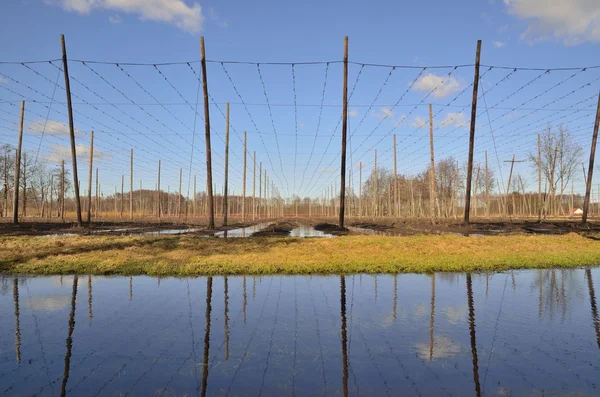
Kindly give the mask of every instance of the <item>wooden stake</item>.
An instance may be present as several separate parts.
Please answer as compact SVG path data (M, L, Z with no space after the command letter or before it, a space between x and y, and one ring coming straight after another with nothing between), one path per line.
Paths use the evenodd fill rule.
M180 168L179 189L178 202L177 209L177 213L178 217L181 217L181 209L182 191L182 168Z
M94 205L95 213L95 217L97 220L99 213L99 206L100 202L99 199L99 172L98 168L96 168L96 172L95 201L95 207ZM64 170L63 172L63 180L64 178ZM63 161L63 168L64 166L64 159ZM63 194L63 199L64 197L64 192Z
M489 181L488 159L487 151L485 151L485 168L486 198L486 217L489 217L490 211L490 202Z
M61 218L64 222L65 202L65 175L64 164L64 160L62 160L61 163L61 202L60 206L61 210L60 209L61 214Z
M69 125L70 138L73 173L74 188L77 217L77 223L79 227L82 227L81 205L80 200L77 165L76 148L74 127L72 106L68 68L65 40L64 35L61 34L60 38L62 49L62 59L65 83L65 87L67 102Z
M196 214L196 196L197 194L196 175L194 175L193 182L193 215L195 218Z
M259 190L258 209L258 216L260 219L261 215L261 211L262 195L262 162L260 162L259 169Z
M394 152L393 150L394 160L394 203L395 213L398 218L399 215L399 196L398 185L397 162L397 147L396 134L394 134L393 138Z
M133 182L133 152L134 154L133 147L130 151L130 182L129 203L129 207L130 217L129 215L130 220L133 220L133 189L134 191Z
M359 217L362 216L362 162L359 162Z
M160 220L161 217L161 206L160 187L161 167L161 160L159 160L158 163L158 172L157 191L157 215Z
M205 50L204 37L200 37L201 62L202 78L203 89L204 107L205 129L206 157L207 183L207 194L209 218L208 223L208 229L215 229L214 212L212 172L211 150L210 133L210 127L209 104L207 78L206 65Z
M243 169L243 177L242 210L242 222L245 222L245 218L246 212L245 208L246 196L246 188L247 158L247 135L245 130L244 133L244 149L243 162L244 162Z
M348 101L347 98L348 62L348 36L345 36L344 41L344 58L343 85L342 132L342 151L341 155L340 196L339 221L340 227L344 228L345 204L346 171L346 152L347 130Z
M592 186L592 181L594 165L596 146L598 133L600 122L600 93L599 93L597 109L596 117L593 132L589 164L588 168L588 172L586 184L586 189L582 219L582 223L584 226L587 222L587 218L589 207L590 197Z
M20 179L21 161L21 157L23 134L23 126L25 103L22 99L20 109L20 119L19 124L18 143L16 151L15 164L14 178L13 199L13 224L19 224L19 218L18 214L19 210L19 199Z
M473 168L474 143L476 120L479 77L480 60L481 46L481 40L477 40L477 45L475 67L475 73L473 87L472 105L471 114L470 127L469 144L468 163L465 200L464 221L465 224L469 224L472 176Z
M253 222L256 218L256 153L254 150L253 155L253 205L253 209L252 216Z
M121 220L123 218L124 204L124 175L122 175L122 185L120 203L120 216Z
M538 222L541 223L541 219L543 210L542 199L542 192L541 188L542 184L541 181L542 177L541 154L541 137L539 133L538 134L538 138L537 142L538 150L538 208Z
M229 120L230 110L229 101L226 104L226 123L225 127L226 131L225 136L225 154L224 177L225 178L224 185L223 208L223 226L227 226L228 222L228 185L229 147Z
M378 182L377 161L377 149L375 149L374 152L374 193L373 197L374 203L374 216L377 217L378 215Z
M89 166L88 175L88 204L87 219L87 223L90 224L91 222L92 194L93 172L93 156L94 148L93 144L94 138L94 131L91 131L90 140Z
M435 209L436 211L436 192L435 169L434 149L433 130L433 121L432 106L433 105L429 104L429 113L430 135L430 165L431 169L430 176L430 202L431 220L434 225L436 221Z

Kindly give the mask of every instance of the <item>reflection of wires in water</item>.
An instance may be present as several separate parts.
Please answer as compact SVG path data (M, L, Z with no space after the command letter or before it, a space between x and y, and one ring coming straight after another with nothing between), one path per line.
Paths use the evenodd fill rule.
M265 367L263 372L261 385L258 393L259 397L262 393L264 387L266 374L268 370L270 357L271 357L273 343L275 331L278 320L278 315L280 303L281 294L282 286L282 278L280 278L280 283L278 297L277 297L275 313L273 324L270 337L269 346L266 358Z
M309 280L308 284L311 302L313 307L313 311L316 324L317 343L319 348L320 354L322 372L323 384L324 386L323 391L323 395L326 396L327 394L327 382L325 368L325 362L323 350L323 347L321 343L321 335L320 331L319 320L317 312L315 300L313 294L312 286L310 280Z
M192 345L192 354L194 365L194 376L196 380L196 388L198 388L197 368L196 366L197 358L196 353L195 334L193 324L192 315L192 311L191 296L189 284L189 278L186 282L187 286L188 308L188 316Z

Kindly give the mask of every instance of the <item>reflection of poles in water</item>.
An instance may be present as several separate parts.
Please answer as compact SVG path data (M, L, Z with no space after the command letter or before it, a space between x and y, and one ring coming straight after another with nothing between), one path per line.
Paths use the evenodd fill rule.
M133 291L132 278L130 275L129 280L129 299L131 302L133 295Z
M539 283L539 292L538 313L538 317L541 321L543 313L543 272L541 269L538 271Z
M91 275L89 275L88 278L88 319L90 326L92 321L93 316L92 305L92 284Z
M394 275L394 288L393 307L393 320L396 321L397 317L397 275Z
M224 278L224 323L225 343L226 355L225 359L228 360L229 356L229 327L228 304L228 279L226 275Z
M245 324L246 322L246 315L247 299L246 280L246 276L243 276L243 319Z
M13 285L14 310L15 320L15 341L16 361L17 365L21 363L21 351L20 349L21 345L20 322L19 297L19 291L18 278L14 278Z
M66 394L66 388L69 376L70 366L70 362L72 351L72 337L75 325L75 318L76 300L78 280L78 276L76 274L73 280L73 286L71 300L71 307L69 315L68 331L68 335L66 341L66 352L64 362L64 371L61 390L61 397L64 397Z
M341 326L342 348L343 370L343 393L344 397L348 397L348 363L347 340L347 334L346 307L346 290L345 277L340 275L341 288L340 286L341 306Z
M207 383L209 372L209 362L210 334L211 313L212 307L211 308L212 291L212 277L207 277L207 290L205 320L206 326L205 330L204 343L203 366L202 387L201 392L201 396L204 397L206 396Z
M378 279L376 274L374 277L374 288L375 302L377 302L378 298Z
M429 360L432 361L434 354L434 334L435 312L435 272L431 279L431 293L430 328L430 335L429 356Z
M467 291L469 314L469 319L470 339L472 356L473 364L473 375L475 386L475 392L477 397L481 397L481 392L479 379L478 368L478 361L476 341L475 322L474 300L473 299L472 285L471 274L467 273L466 279L467 287Z
M489 284L489 273L486 273L486 286L485 293L486 299L488 298Z
M252 296L253 300L255 298L256 290L256 278L257 277L253 276L252 294Z
M595 293L592 276L590 269L586 269L585 273L587 277L588 286L590 298L591 307L592 311L592 315L594 326L596 332L597 340L598 347L600 348L600 320L596 300Z

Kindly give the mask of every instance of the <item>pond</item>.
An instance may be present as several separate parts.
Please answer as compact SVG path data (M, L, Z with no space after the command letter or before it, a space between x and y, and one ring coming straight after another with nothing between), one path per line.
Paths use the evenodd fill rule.
M567 270L541 270L483 274L388 275L229 277L178 278L69 276L39 277L0 276L0 395L11 396L248 396L386 396L596 396L600 394L600 323L595 292L600 276L600 268Z

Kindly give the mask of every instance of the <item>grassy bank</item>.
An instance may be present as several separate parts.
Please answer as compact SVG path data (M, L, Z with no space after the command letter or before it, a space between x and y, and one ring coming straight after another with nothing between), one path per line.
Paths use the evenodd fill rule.
M363 272L374 273L453 271L484 271L523 268L568 267L595 265L600 263L600 241L573 234L560 236L520 235L485 237L465 237L450 235L431 235L407 237L353 236L329 239L271 238L228 239L204 238L185 236L142 237L98 236L54 238L22 236L18 237L0 237L0 272L31 274L96 274L201 275L224 274L330 274Z

